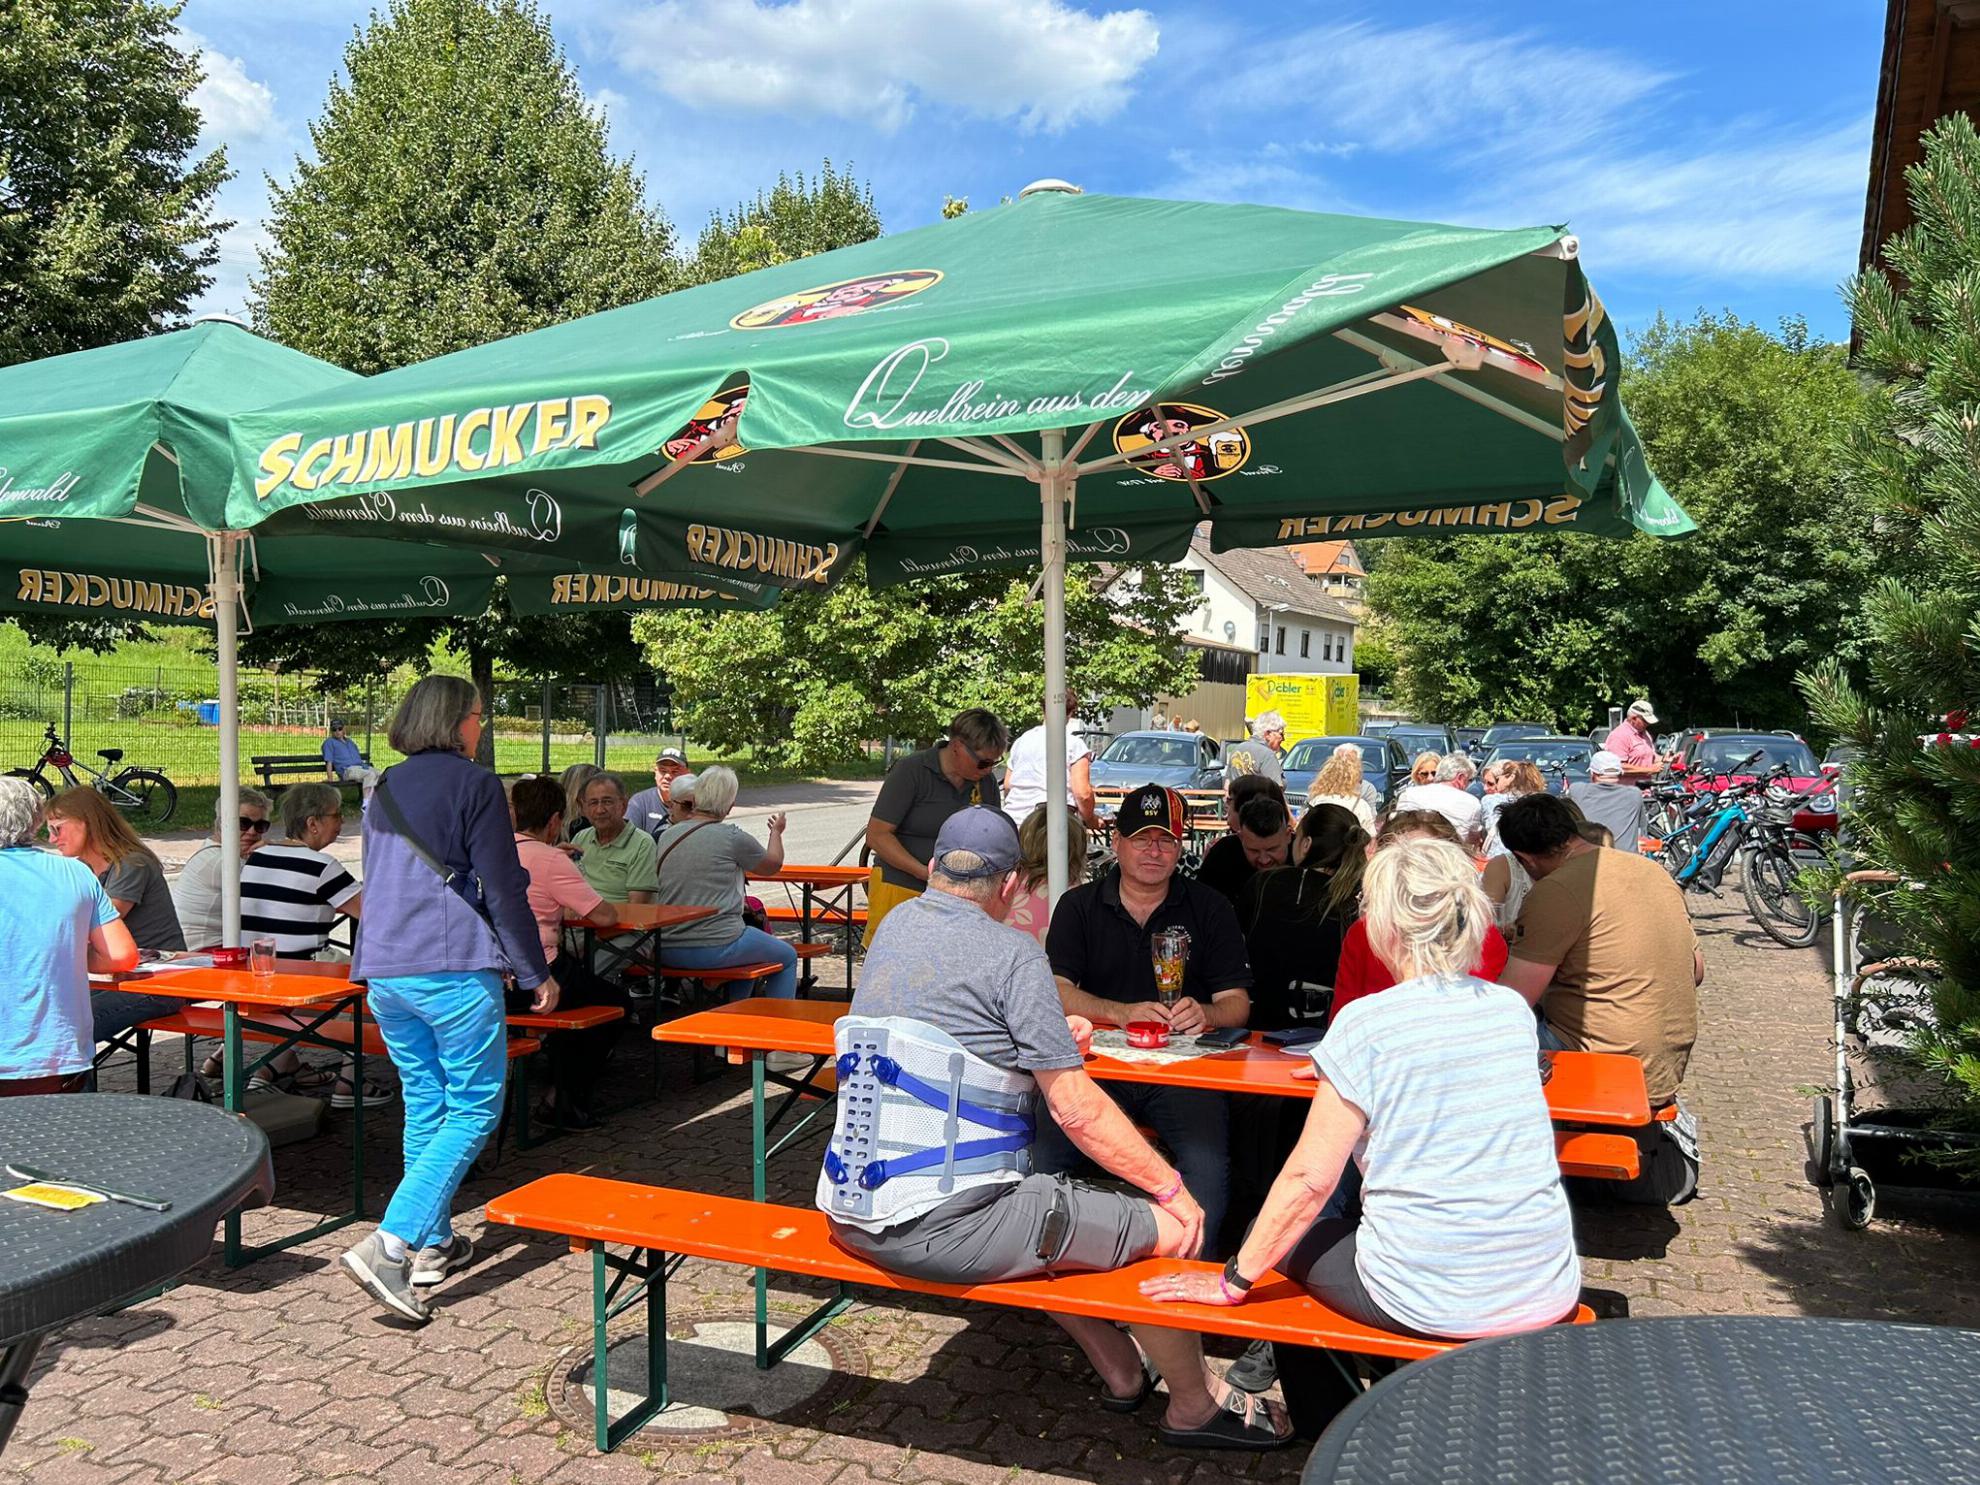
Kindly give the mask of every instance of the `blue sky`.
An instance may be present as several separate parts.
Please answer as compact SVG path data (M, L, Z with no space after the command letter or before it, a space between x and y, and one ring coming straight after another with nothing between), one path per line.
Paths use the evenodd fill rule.
M649 193L689 245L709 214L827 156L870 181L890 232L936 220L945 192L985 206L1046 175L1107 193L1265 203L1306 209L1505 227L1566 220L1581 236L1584 265L1618 320L1635 327L1661 310L1729 309L1765 324L1799 313L1825 338L1848 333L1835 286L1856 268L1883 15L1869 0L1806 0L1792 8L1669 0L1657 5L1252 3L1121 6L1026 0L542 0L586 92L610 123L612 146L644 172ZM238 219L204 310L242 311L266 205L264 172L287 178L349 38L371 7L337 0L189 0L180 23L208 66L200 97L210 141L226 143L237 178L223 194L224 214Z

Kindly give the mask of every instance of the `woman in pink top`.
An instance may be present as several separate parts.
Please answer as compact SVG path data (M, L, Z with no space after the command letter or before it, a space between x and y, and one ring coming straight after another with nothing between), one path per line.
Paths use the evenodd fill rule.
M509 795L518 857L528 877L527 900L539 931L545 959L560 987L559 1010L596 1005L628 1007L625 992L596 975L579 957L561 952L562 925L568 917L606 928L616 921L617 913L586 880L572 858L561 846L566 795L557 779L531 775L518 780ZM623 1025L622 1019L591 1030L551 1033L545 1043L552 1074L552 1088L533 1116L549 1126L585 1130L597 1124L591 1109L591 1090Z
M1020 860L1018 870L1021 888L1004 923L1026 933L1043 946L1050 926L1050 907L1048 893L1047 804L1034 808L1019 827ZM1087 830L1076 815L1069 815L1067 843L1067 883L1077 886L1084 878L1088 844Z

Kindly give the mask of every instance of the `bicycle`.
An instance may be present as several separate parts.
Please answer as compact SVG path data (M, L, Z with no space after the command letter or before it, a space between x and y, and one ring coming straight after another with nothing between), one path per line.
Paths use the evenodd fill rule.
M1820 846L1790 825L1795 805L1808 796L1787 795L1779 788L1786 766L1778 766L1763 780L1730 786L1722 792L1700 794L1683 810L1682 825L1658 841L1663 862L1682 889L1717 892L1733 856L1740 856L1743 893L1750 913L1763 930L1787 947L1809 948L1819 934L1820 914L1803 900L1794 886L1803 868L1820 860ZM1730 776L1751 765L1760 755L1756 752L1727 770ZM1765 795L1767 804L1751 811L1747 804Z
M51 723L45 729L46 748L32 769L12 768L8 776L28 779L45 799L53 796L60 787L93 787L135 823L156 827L168 823L177 809L177 787L160 771L130 765L112 776L76 759ZM126 756L123 749L104 749L97 753L111 768ZM48 776L49 769L59 776L59 784ZM86 782L77 772L88 776Z

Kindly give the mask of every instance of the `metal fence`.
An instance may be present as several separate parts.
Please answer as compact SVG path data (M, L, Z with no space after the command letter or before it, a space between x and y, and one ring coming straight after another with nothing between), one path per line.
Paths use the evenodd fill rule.
M0 770L33 768L48 745L46 729L52 726L78 760L95 765L101 749L123 749L125 763L160 769L182 785L217 784L219 747L217 677L213 667L130 664L111 657L85 656L65 661L30 657L0 676ZM585 760L634 773L647 769L657 748L686 742L673 730L665 692L651 682L554 682L497 676L492 702L497 768L503 772L556 771ZM252 778L255 756L317 754L332 719L344 719L355 742L380 766L397 760L386 739L387 723L410 681L381 676L362 686L334 687L312 672L254 671L239 676L243 773Z

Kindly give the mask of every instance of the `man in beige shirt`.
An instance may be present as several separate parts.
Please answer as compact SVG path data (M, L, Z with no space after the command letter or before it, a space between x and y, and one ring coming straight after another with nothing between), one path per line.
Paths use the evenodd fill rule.
M1613 1189L1623 1199L1675 1205L1695 1195L1698 1167L1695 1123L1677 1098L1697 1031L1696 988L1703 978L1703 962L1680 889L1662 868L1647 858L1591 845L1579 835L1573 811L1552 795L1538 794L1517 799L1499 813L1499 838L1534 879L1512 934L1504 981L1541 1009L1541 1044L1559 1049L1629 1054L1642 1062L1651 1108L1675 1107L1675 1116L1636 1133L1642 1156L1640 1176Z

